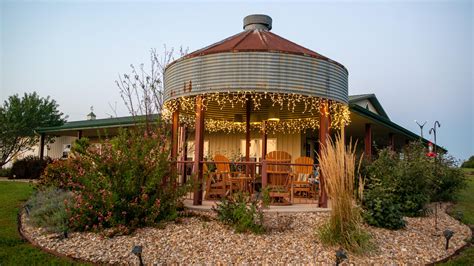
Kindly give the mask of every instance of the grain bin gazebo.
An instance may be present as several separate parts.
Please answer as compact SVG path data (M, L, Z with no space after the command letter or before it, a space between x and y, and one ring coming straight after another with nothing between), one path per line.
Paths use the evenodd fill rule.
M317 132L320 145L325 145L330 128L339 129L349 122L348 93L348 71L344 66L337 62L272 33L272 19L265 15L250 15L244 18L244 31L204 48L189 54L173 62L164 71L164 108L163 115L172 120L172 159L177 160L178 150L178 128L184 125L194 130L194 163L193 172L200 183L203 178L203 145L205 132L245 133L245 159L249 162L250 138L251 132L259 132L264 140L262 144L262 160L266 153L266 135L272 133L290 133L311 130ZM320 186L319 205L327 208L327 199L324 190L324 178L320 176ZM193 204L198 205L202 204L202 189L198 188L194 193ZM265 174L262 173L262 184L266 185Z

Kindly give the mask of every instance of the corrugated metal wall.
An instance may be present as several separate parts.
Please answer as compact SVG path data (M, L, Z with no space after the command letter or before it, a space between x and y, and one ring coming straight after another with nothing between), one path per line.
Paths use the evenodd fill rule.
M312 57L282 53L264 52L244 52L232 53L220 53L194 57L181 60L167 68L164 75L164 101L182 96L194 95L213 92L242 91L292 93L310 96L322 97L344 103L348 103L348 74L346 69L334 62L318 59ZM192 81L192 91L187 90L187 86Z

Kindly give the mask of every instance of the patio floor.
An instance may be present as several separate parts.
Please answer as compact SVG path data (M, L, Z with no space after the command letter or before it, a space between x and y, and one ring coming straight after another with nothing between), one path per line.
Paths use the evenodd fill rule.
M271 206L267 209L264 210L264 212L292 213L297 213L328 212L331 210L328 208L322 208L318 207L315 203L310 204L306 203L297 203L292 205L280 206ZM217 201L211 200L203 200L202 205L197 206L193 205L193 201L187 198L184 202L185 207L191 210L202 211L211 211L213 206L216 206Z

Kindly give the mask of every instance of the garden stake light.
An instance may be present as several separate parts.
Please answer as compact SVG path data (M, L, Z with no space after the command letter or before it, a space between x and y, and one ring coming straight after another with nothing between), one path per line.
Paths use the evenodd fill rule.
M346 252L341 248L339 248L336 252L336 266L340 264L342 262L348 258Z
M454 234L454 232L449 229L446 229L443 233L443 234L446 239L446 244L445 249L447 250L449 246L449 243L450 237L451 239Z
M138 257L139 259L139 265L142 266L144 265L142 258L142 246L136 245L135 245L132 250L132 253Z

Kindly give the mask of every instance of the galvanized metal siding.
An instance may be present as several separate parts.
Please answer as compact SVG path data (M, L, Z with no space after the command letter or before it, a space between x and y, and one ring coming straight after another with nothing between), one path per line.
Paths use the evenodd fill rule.
M292 93L326 98L344 103L348 103L348 74L346 70L335 62L318 59L312 57L281 53L263 52L239 52L237 53L220 53L194 57L179 61L167 68L164 77L165 93L164 98L166 100L182 96L195 95L210 92L242 91L247 90L262 92L273 92ZM188 91L183 88L192 81L192 90Z

